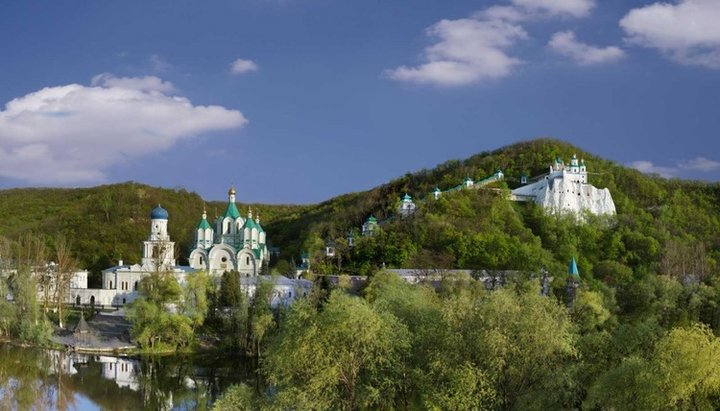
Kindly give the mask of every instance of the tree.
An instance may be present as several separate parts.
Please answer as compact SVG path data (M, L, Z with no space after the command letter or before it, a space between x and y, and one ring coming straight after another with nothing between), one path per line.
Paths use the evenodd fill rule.
M585 405L589 408L622 409L634 410L657 409L717 409L720 390L720 369L717 365L720 361L720 340L712 334L711 330L706 326L696 324L687 328L676 328L667 333L657 344L649 357L632 356L624 359L619 365L600 377L590 391Z
M274 278L269 281L264 281L259 278L256 278L257 281L255 291L249 308L250 330L250 336L253 342L252 349L259 359L261 352L261 345L267 333L274 327L275 323L274 317L270 305L271 300L273 296L274 286Z
M180 306L180 313L190 318L192 325L193 332L203 324L209 309L208 298L208 290L212 285L212 281L206 272L202 271L198 271L187 276L183 289L183 295L182 302Z
M69 291L70 283L77 268L77 262L72 254L70 241L60 234L55 239L54 244L56 263L53 270L54 296L54 300L58 315L59 327L63 329L63 323L64 319L62 309Z
M227 271L222 274L218 300L220 307L239 307L244 296L240 284L240 280L239 273L235 271Z
M383 398L392 397L397 389L397 379L391 370L396 370L402 351L408 350L407 329L388 313L378 313L363 299L346 295L340 292L333 292L322 311L317 311L308 301L300 300L291 307L277 337L273 339L263 362L263 372L269 381L278 391L274 399L278 407L300 409L342 409L371 408L380 406Z
M177 306L183 291L171 272L163 271L154 271L140 281L140 296L128 306L127 317L131 323L131 336L140 346L152 349L179 348L188 346L193 338L193 324L190 318L181 314L174 314L169 311L172 306Z
M480 298L466 292L450 298L443 304L444 333L441 348L432 362L436 379L442 387L454 387L452 381L458 378L456 370L471 365L480 369L485 375L476 375L477 388L482 391L472 395L484 395L483 399L489 404L496 397L495 406L504 409L561 409L569 399L563 396L568 389L572 364L576 355L573 328L565 308L556 301L539 295L536 291L517 291L505 288L488 293ZM488 389L485 378L492 383L492 389Z
M249 411L258 409L258 399L252 387L242 383L240 384L230 386L218 399L213 405L212 411Z

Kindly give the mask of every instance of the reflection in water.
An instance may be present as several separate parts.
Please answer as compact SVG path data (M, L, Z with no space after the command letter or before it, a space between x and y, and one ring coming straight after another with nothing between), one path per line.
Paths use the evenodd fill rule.
M114 410L154 409L161 410L204 410L231 384L243 382L253 386L257 383L254 376L255 366L250 360L240 358L211 356L146 356L134 358L90 355L58 351L16 347L0 344L0 409L74 410L88 408Z

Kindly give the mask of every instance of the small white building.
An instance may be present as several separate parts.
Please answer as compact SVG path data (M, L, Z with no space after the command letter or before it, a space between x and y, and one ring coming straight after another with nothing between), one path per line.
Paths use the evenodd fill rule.
M378 228L379 227L377 219L372 215L370 215L362 226L362 230L361 234L362 236L366 236L373 235Z
M398 212L401 217L406 217L411 215L416 211L416 206L412 199L412 197L406 193L403 198L398 209Z

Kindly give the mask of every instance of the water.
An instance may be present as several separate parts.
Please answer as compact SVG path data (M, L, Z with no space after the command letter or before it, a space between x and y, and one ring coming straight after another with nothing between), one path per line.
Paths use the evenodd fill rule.
M229 385L243 381L253 387L256 382L254 375L255 365L251 360L237 357L199 355L191 356L165 356L117 357L79 354L31 348L22 348L0 344L0 410L139 410L143 409L162 410L206 410Z

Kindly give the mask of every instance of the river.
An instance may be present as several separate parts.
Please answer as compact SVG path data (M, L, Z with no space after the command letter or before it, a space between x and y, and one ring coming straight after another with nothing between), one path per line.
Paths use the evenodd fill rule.
M22 348L0 343L0 410L143 410L206 410L229 385L242 382L252 385L256 383L254 375L255 364L246 358L211 355L118 357L80 354L32 348Z

